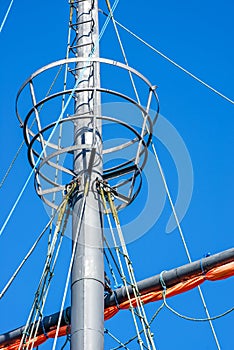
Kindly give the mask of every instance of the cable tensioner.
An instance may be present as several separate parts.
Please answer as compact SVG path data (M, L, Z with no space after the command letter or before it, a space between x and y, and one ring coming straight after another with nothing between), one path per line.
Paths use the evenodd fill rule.
M104 180L101 180L97 178L96 181L96 187L99 194L101 194L101 190L103 190L106 201L109 201L108 197L108 193L112 195L111 196L112 201L113 201L115 197L119 197L118 193L117 192L114 188L109 185L108 181Z
M81 183L80 178L78 177L76 178L74 178L71 182L66 185L65 184L64 195L68 197L68 203L71 208L72 205L74 196L76 196L79 191Z

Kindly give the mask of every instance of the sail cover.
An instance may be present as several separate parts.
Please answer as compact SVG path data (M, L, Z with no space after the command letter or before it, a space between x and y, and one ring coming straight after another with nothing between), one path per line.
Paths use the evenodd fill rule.
M188 291L196 287L206 281L216 281L234 276L234 248L226 251L194 262L169 271L165 271L163 279L166 285L166 298L171 297ZM162 286L160 280L160 274L141 281L137 283L141 296L142 301L146 304L152 302L158 301L163 299ZM117 289L105 299L104 319L108 320L121 310L129 309L130 303L126 296L127 294L125 288L123 287ZM59 316L59 312L45 317L38 328L37 336L29 341L27 345L35 347L40 345L50 338L54 338L56 334L56 330ZM0 349L7 350L17 350L25 327L23 326L7 333L0 335ZM70 307L63 311L62 318L58 334L59 337L70 333ZM136 306L136 300L132 297L131 302L134 307ZM132 294L131 287L129 287L130 296Z

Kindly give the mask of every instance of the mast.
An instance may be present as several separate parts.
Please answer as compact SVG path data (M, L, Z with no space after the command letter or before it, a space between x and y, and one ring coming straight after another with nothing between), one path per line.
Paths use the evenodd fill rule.
M132 203L140 192L142 185L142 173L148 158L148 150L153 134L153 127L159 115L159 103L155 85L135 69L124 63L113 60L99 57L98 0L71 0L67 54L65 59L50 63L34 72L21 86L16 99L16 112L24 133L25 140L28 147L28 159L35 173L35 189L40 198L52 209L52 213L58 212L58 220L61 220L61 205L66 202L66 215L72 207L72 232L73 248L61 308L61 313L64 306L71 269L71 350L102 350L104 346L104 273L103 248L103 218L100 208L105 208L105 214L113 215L113 223L117 229L113 233L109 227L112 236L110 244L114 246L122 271L121 276L126 288L131 284L138 301L137 312L131 311L140 346L143 350L143 341L139 332L140 327L144 327L144 341L148 344L150 349L155 349L154 343L139 293L132 266L130 268L125 239L118 220L117 212ZM101 95L106 102L121 102L128 111L131 106L134 112L129 121L129 114L114 108L105 115L101 115ZM128 85L118 83L122 77L134 82L134 77L139 85L142 96L136 100L129 95ZM52 90L50 80L44 96L40 91L40 83L45 84L47 73L55 77ZM107 77L112 77L105 82L105 86L100 86L100 64ZM27 96L28 112L25 117L25 108L22 117L21 102ZM102 120L111 132L102 133ZM65 79L57 78L63 70ZM74 138L71 134L71 124L73 126ZM150 110L156 111L151 117ZM51 115L51 107L55 113Z
M167 288L174 287L178 283L185 282L194 277L204 277L204 279L201 283L207 280L214 281L230 277L234 275L234 267L230 265L234 263L234 248L210 256L179 267L174 268L163 273L163 279L167 287ZM145 295L148 293L162 291L162 285L160 279L161 274L158 274L138 282L138 287L141 295ZM11 346L18 341L25 331L25 325L16 329L12 330L0 335L0 346L3 347ZM59 317L59 312L46 316L45 316L39 327L37 336L47 333L54 329L57 325ZM105 309L116 305L116 300L120 304L127 300L125 287L120 287L113 293L106 298L105 299ZM63 312L61 323L62 327L70 324L71 314L71 310L69 306ZM131 286L129 286L129 290L131 297L134 297ZM177 294L183 293L189 289L181 290L181 286ZM211 278L207 275L212 271ZM196 285L192 286L195 288Z
M80 179L80 195L75 198L73 205L73 226L72 231L73 245L77 237L78 222L82 216L82 221L77 244L71 279L71 350L104 349L104 318L103 314L104 308L104 274L103 251L102 217L99 206L98 198L94 184L97 176L102 176L102 151L101 128L101 120L95 118L100 116L100 93L95 91L88 91L87 89L100 86L99 62L77 62L75 75L77 87L85 90L76 94L75 115L81 116L74 122L74 144L79 146L78 150L74 152L74 172ZM91 56L97 58L99 57L99 51L98 38L99 34L98 25L98 0L88 0L86 1L78 1L76 20L76 57L87 59ZM86 184L89 184L89 191L86 198L84 193ZM79 150L84 146L83 151Z

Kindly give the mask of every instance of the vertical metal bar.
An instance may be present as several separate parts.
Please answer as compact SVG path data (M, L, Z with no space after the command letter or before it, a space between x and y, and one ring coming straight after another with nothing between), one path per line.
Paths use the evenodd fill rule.
M143 120L143 121L141 133L141 138L139 142L136 156L135 160L135 164L138 165L139 161L143 137L144 139L145 132L147 132L147 125L148 115L152 98L153 91L150 89L147 103L146 110L146 114L143 114L142 112Z
M36 99L35 92L32 80L29 83L31 95L32 102L33 104L34 112L37 124L39 135L40 141L42 146L44 157L46 157L46 150L44 146L45 141L41 133L40 134L41 129L41 125L40 120L38 108L36 106L37 102Z
M104 346L104 273L103 250L102 215L100 211L95 182L96 176L102 176L102 154L101 123L100 119L93 118L92 115L100 116L100 97L98 92L85 91L76 95L75 114L80 116L78 120L74 123L74 141L75 145L84 144L90 145L87 149L74 152L74 171L81 179L81 184L78 198L75 200L73 208L73 240L76 235L77 227L81 208L82 198L84 194L86 180L89 179L90 183L90 187L86 202L86 207L79 235L77 249L72 272L71 291L71 350L103 350ZM76 2L77 17L76 38L76 52L77 56L86 58L86 62L78 63L76 67L76 78L79 82L78 88L100 87L99 63L93 62L89 62L88 58L95 46L95 51L92 56L99 57L98 38L98 7L97 0L87 0ZM82 114L86 117L90 115L90 119L82 119ZM96 148L96 152L90 150Z

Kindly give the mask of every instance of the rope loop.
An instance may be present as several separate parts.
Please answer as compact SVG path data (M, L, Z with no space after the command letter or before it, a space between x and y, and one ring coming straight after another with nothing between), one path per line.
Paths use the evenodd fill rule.
M204 254L200 261L200 266L202 273L202 274L205 278L206 272L204 269L203 262L202 260L205 258L210 256L212 254L209 252L205 254Z
M41 319L41 324L43 333L47 340L49 338L47 333L45 329L44 320L44 318Z
M166 292L167 288L167 287L163 278L163 273L167 271L165 270L163 270L160 274L159 279L164 292Z

